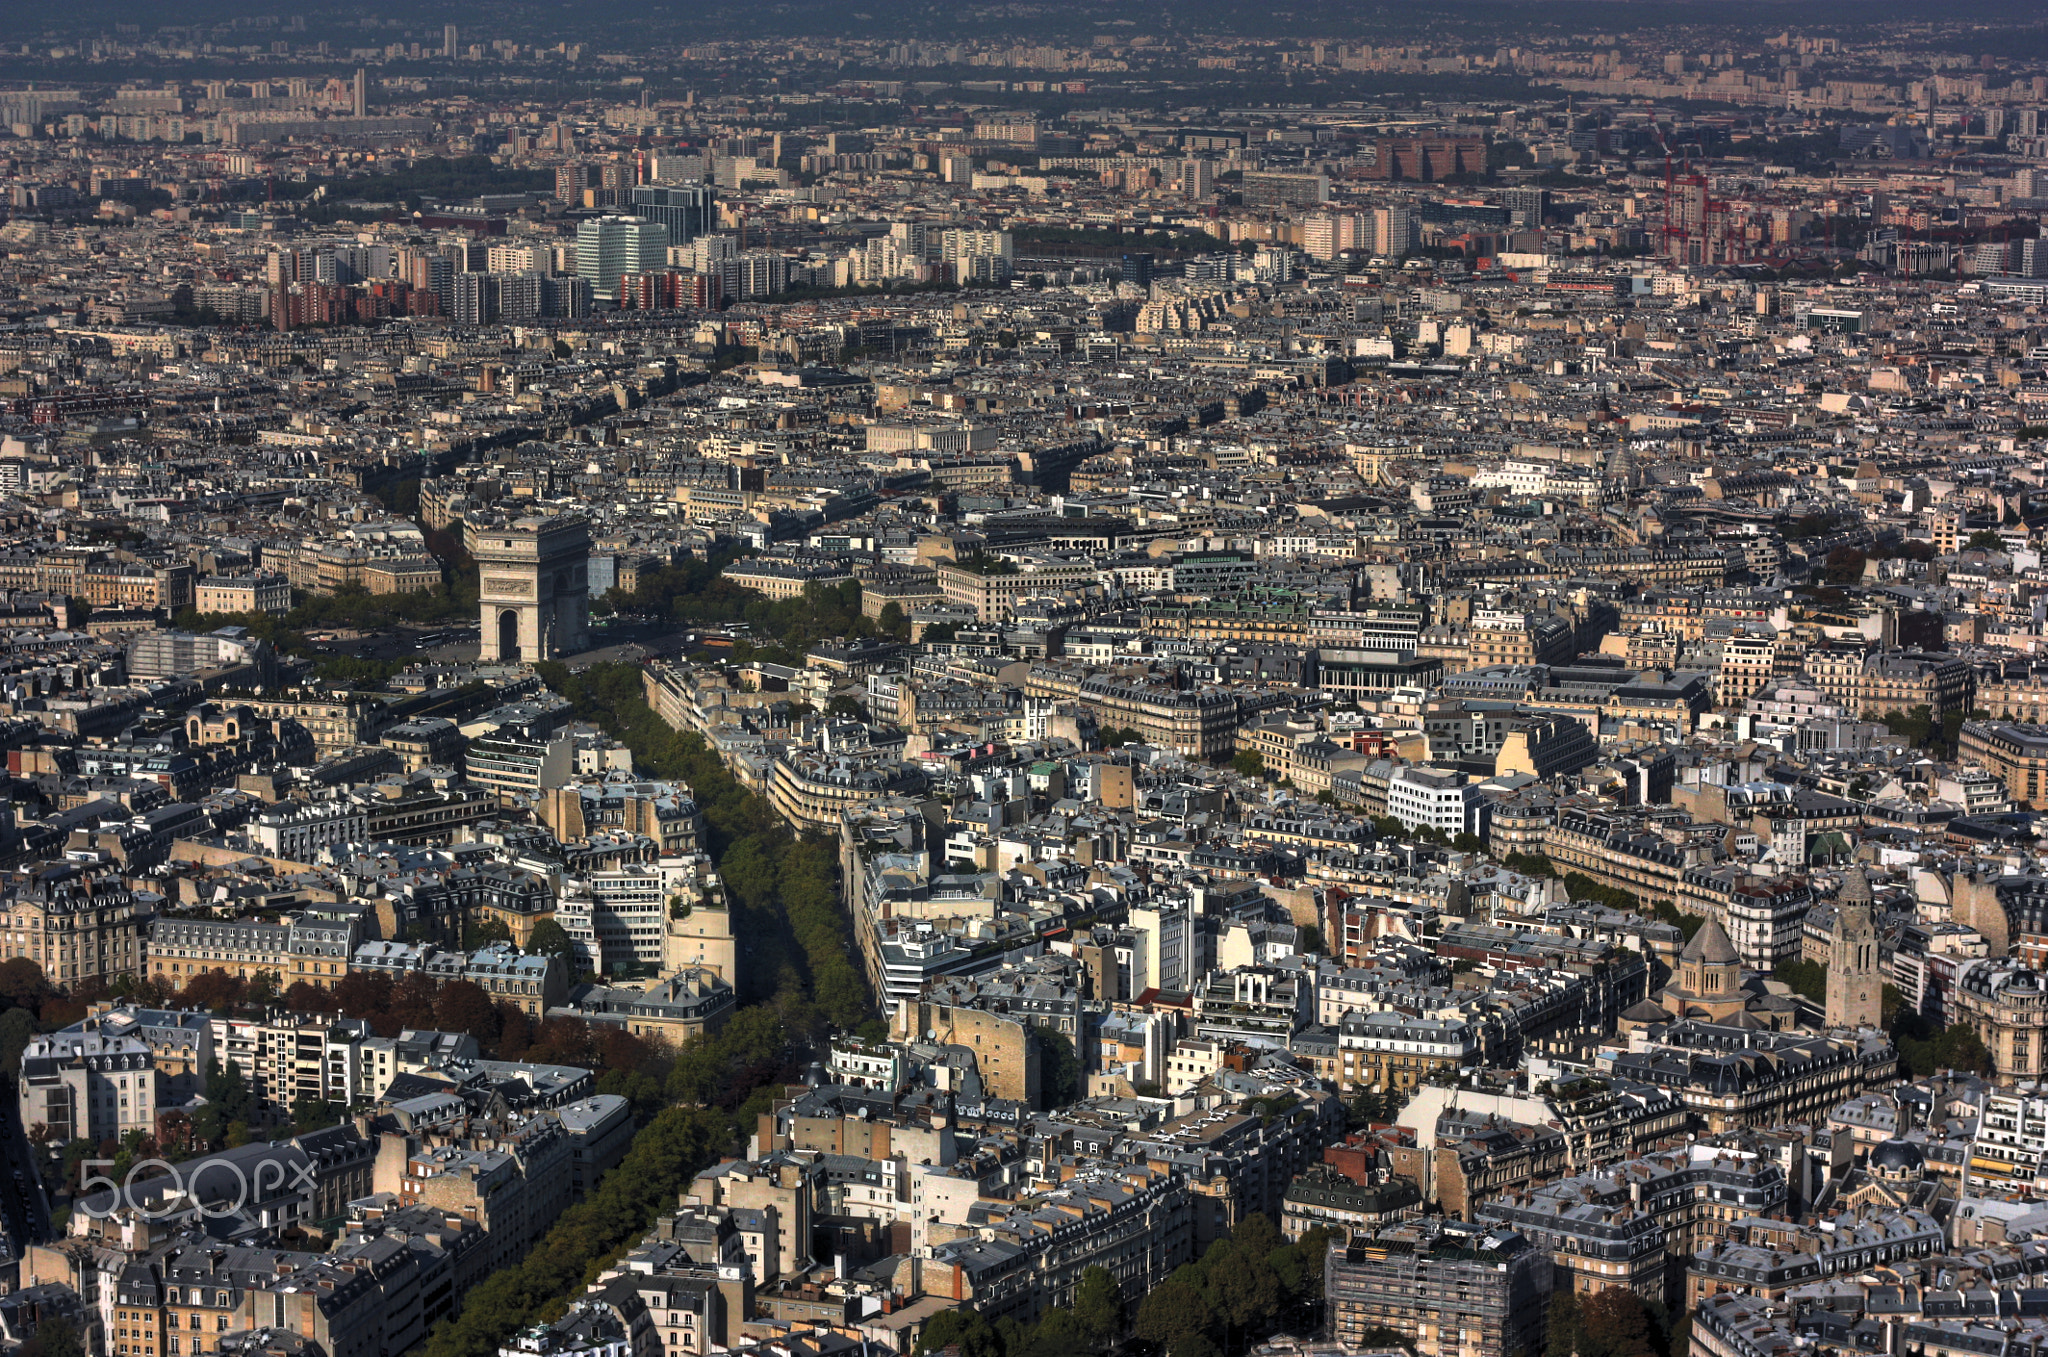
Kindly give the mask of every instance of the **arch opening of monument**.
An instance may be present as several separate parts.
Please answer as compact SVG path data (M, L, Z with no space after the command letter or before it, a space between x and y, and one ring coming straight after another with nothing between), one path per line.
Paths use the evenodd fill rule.
M559 515L522 520L479 536L474 553L479 565L480 659L501 662L539 661L588 648L587 566L590 544L587 522L578 515Z

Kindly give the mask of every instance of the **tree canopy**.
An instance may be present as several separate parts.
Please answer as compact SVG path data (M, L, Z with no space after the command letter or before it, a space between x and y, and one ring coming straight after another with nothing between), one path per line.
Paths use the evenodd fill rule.
M848 921L838 904L836 855L824 842L797 838L761 798L741 787L699 737L674 732L647 708L637 666L602 663L575 675L551 663L541 667L546 682L633 750L637 768L686 781L705 818L707 846L728 892L736 933L749 944L738 1009L722 1029L632 1064L610 1067L598 1088L628 1098L645 1122L620 1166L604 1177L592 1197L563 1215L532 1253L471 1289L458 1313L438 1324L425 1345L425 1357L492 1357L513 1333L539 1319L552 1318L625 1244L638 1239L699 1169L743 1148L746 1138L832 1028L856 1029L872 1023L876 1011L852 949ZM545 1020L532 1035L529 1057L584 1065L610 1042L638 1040L619 1029ZM512 1012L505 1012L504 1048L512 1042ZM991 1348L986 1357L1006 1357L1006 1349Z

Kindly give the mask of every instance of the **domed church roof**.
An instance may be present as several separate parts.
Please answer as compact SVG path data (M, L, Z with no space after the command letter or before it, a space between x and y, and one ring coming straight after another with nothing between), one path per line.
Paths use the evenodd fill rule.
M1885 1170L1896 1174L1924 1170L1925 1156L1918 1146L1909 1141L1901 1139L1890 1139L1876 1146L1870 1153L1869 1164L1873 1170Z

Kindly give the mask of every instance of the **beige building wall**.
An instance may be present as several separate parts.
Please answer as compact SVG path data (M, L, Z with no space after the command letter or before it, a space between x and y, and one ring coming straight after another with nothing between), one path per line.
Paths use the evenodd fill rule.
M938 1043L962 1046L973 1051L985 1090L991 1096L1037 1107L1040 1095L1038 1051L1026 1026L1013 1018L974 1010L920 1002L903 1004L897 1009L893 1035L902 1040L924 1040L928 1031Z
M737 984L737 944L733 932L730 912L724 907L722 898L717 901L698 901L685 919L666 918L662 954L662 970L665 975L690 967L700 967L712 971L729 984Z

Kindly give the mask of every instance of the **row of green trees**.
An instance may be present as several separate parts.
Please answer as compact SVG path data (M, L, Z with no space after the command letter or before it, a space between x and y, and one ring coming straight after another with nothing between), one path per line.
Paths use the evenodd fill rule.
M1354 1130L1365 1129L1376 1123L1390 1123L1412 1097L1412 1093L1396 1089L1381 1092L1362 1086L1346 1106L1348 1126Z
M63 1024L47 1020L59 1018L71 1021L67 1004L63 1012L43 1012L61 1003L60 997L38 964L30 958L20 957L0 961L0 1069L9 1075L18 1073L22 1054L30 1038L38 1032Z
M1237 1351L1286 1324L1310 1320L1322 1297L1323 1266L1331 1235L1319 1226L1290 1244L1266 1216L1253 1213L1211 1245L1199 1260L1182 1266L1144 1297L1124 1297L1114 1277L1100 1266L1084 1270L1071 1308L1048 1310L1035 1325L1021 1325L1006 1317L992 1321L971 1309L950 1310L933 1317L920 1336L917 1357L956 1348L961 1357L1061 1357L1109 1351L1129 1337L1171 1357L1220 1357L1224 1351Z
M1213 1243L1198 1261L1182 1266L1141 1301L1133 1321L1133 1336L1163 1350L1170 1357L1219 1357L1223 1352L1241 1351L1253 1341L1289 1323L1310 1323L1322 1298L1324 1265L1332 1236L1320 1226L1289 1244L1266 1216L1256 1213L1243 1219L1229 1235Z
M190 608L180 610L173 621L180 630L203 632L230 625L245 627L252 635L269 642L277 653L316 660L314 676L365 688L376 687L407 666L407 660L372 660L319 652L306 633L327 628L377 630L405 623L428 625L475 621L478 615L476 567L472 564L438 588L407 593L374 595L353 586L330 595L298 594L294 609L283 615L264 613L200 613Z
M1688 943L1706 921L1704 917L1679 910L1671 901L1661 899L1647 907L1634 892L1600 883L1582 873L1568 871L1562 880L1572 900L1590 900L1616 910L1655 918L1679 928Z
M1789 962L1781 962L1773 969L1773 976L1786 984L1795 993L1818 1005L1825 1005L1827 968L1819 963L1796 960Z
M1959 709L1950 709L1939 722L1935 720L1928 705L1922 703L1902 712L1891 712L1879 717L1867 713L1865 720L1880 719L1890 733L1906 741L1910 746L1927 750L1938 758L1954 758L1958 748L1960 730L1965 720L1965 713ZM1981 710L1970 714L1974 719L1989 715Z
M228 625L243 626L281 654L315 659L314 676L363 688L376 688L407 665L407 660L367 660L352 656L326 655L316 650L305 634L323 629L378 630L405 623L424 625L475 622L479 614L480 572L474 559L464 547L459 531L421 526L428 552L442 563L443 582L435 588L403 593L374 595L358 587L343 588L328 596L295 590L293 608L284 615L264 613L203 614L192 608L182 609L173 620L181 630L205 631ZM388 509L407 518L417 514L419 478L409 477L387 486L380 494Z
M1589 900L1619 911L1655 918L1679 927L1688 942L1705 922L1703 918L1677 910L1670 902L1661 900L1647 907L1634 892L1603 884L1580 872L1565 872L1562 879L1570 900ZM1555 877L1560 875L1555 864L1545 854L1510 852L1501 860L1508 869L1530 875Z
M660 1212L671 1210L695 1172L742 1147L744 1134L798 1075L802 1054L830 1027L800 988L790 986L763 1002L740 1009L721 1032L686 1043L656 1082L633 1099L640 1106L650 1090L662 1104L639 1131L623 1163L604 1178L590 1199L567 1212L524 1260L498 1272L470 1293L460 1313L438 1326L428 1340L425 1357L490 1357L520 1328L558 1318L619 1250L642 1236Z
M497 1002L473 981L357 972L329 990L300 982L280 989L276 973L260 972L245 979L214 969L192 977L180 989L155 978L127 978L109 994L139 1004L258 1016L276 1006L307 1014L341 1014L369 1022L378 1035L391 1036L406 1028L465 1032L475 1037L486 1057L589 1068L597 1074L597 1090L627 1098L638 1118L649 1118L670 1102L667 1081L678 1055L666 1047L618 1027L571 1018L535 1018L513 1004ZM294 1101L282 1118L264 1109L238 1069L229 1063L205 1069L206 1104L191 1114L173 1108L161 1113L152 1132L138 1130L94 1144L81 1140L69 1143L50 1183L52 1190L80 1185L86 1157L113 1159L120 1180L131 1163L157 1157L180 1160L246 1144L258 1134L273 1133L286 1125L296 1134L338 1124L351 1109L313 1097ZM29 1035L58 1024L36 1022L25 1008L0 1011L0 1061L13 1073ZM35 1122L24 1129L33 1144L48 1142L49 1128Z
M1391 815L1373 818L1372 823L1375 833L1384 839L1406 842L1417 842L1468 853L1482 853L1486 851L1485 841L1470 832L1450 833L1438 827L1427 825L1408 825Z
M872 1019L874 1011L844 912L839 906L836 852L824 839L798 837L763 799L741 786L701 737L669 728L646 704L642 669L623 662L600 663L575 673L551 661L538 667L544 682L574 703L578 717L595 722L633 749L636 768L655 776L679 779L689 786L705 822L707 849L718 866L743 952L740 979L742 1002L760 1002L801 989L826 1023L855 1030Z
M351 201L400 203L408 209L417 209L428 196L456 198L495 193L551 191L554 183L545 170L523 169L501 165L484 153L458 157L430 157L400 168L375 173L326 177L309 183L296 209L308 221L324 222L361 217L361 210L345 206ZM320 187L328 191L318 200L311 196Z
M1091 1266L1082 1271L1072 1308L1048 1310L1035 1325L1022 1325L1006 1316L992 1322L978 1312L964 1308L942 1311L927 1322L920 1336L916 1357L955 1349L963 1357L1067 1357L1108 1351L1119 1342L1125 1331L1125 1299L1114 1276L1103 1267Z
M1084 1071L1073 1042L1056 1028L1042 1025L1033 1028L1031 1038L1039 1050L1041 1100L1046 1108L1061 1107L1078 1100L1085 1091Z
M372 630L408 623L427 625L459 622L474 623L478 615L478 580L476 564L467 558L450 567L451 578L440 587L404 593L373 594L353 585L325 595L296 590L293 608L287 613L200 613L190 608L180 610L173 621L181 629L203 631L226 625L240 625L278 648L296 653L310 649L303 633L328 628Z
M758 639L736 643L728 658L801 665L805 649L828 638L909 640L909 628L899 605L886 605L876 619L863 616L860 583L851 580L836 585L810 584L801 596L778 600L725 578L720 571L738 557L720 554L707 560L688 560L641 577L633 592L611 591L599 602L597 610L654 615L683 626L725 627L744 623Z
M1567 1287L1553 1293L1547 1314L1547 1352L1562 1357L1667 1357L1688 1349L1689 1322L1683 1313L1673 1317L1661 1304L1647 1301L1625 1287L1612 1287L1584 1297Z
M797 986L807 992L826 1021L852 1031L872 1019L873 1009L844 912L839 908L836 853L822 839L797 837L764 800L742 787L699 735L672 730L646 704L642 669L629 663L600 663L575 674L553 662L538 666L544 681L575 704L578 717L596 722L634 749L636 767L655 776L677 778L688 784L704 817L710 853L717 862L734 916L735 935L743 939L742 998L764 998Z
M434 1329L424 1357L491 1357L516 1330L558 1317L624 1246L640 1238L701 1168L738 1149L814 1048L833 1028L868 1025L874 1012L836 904L835 860L825 845L797 840L762 799L741 788L700 739L673 732L645 706L638 667L609 663L575 674L549 663L542 676L589 718L632 747L637 766L650 774L687 780L704 814L709 849L728 887L736 934L741 940L741 1007L719 1033L688 1041L661 1069L632 1071L622 1091L650 1113L621 1166L605 1177L590 1199L566 1212L527 1258L498 1272L470 1292L460 1312Z
M1887 984L1882 991L1882 1023L1898 1051L1900 1074L1910 1078L1922 1077L1948 1069L1986 1076L1994 1073L1993 1056L1973 1026L1960 1022L1937 1028L1905 1000L1903 992ZM1823 1003L1826 983L1823 978L1821 989Z
M659 1213L672 1209L693 1175L734 1143L738 1131L731 1113L719 1108L673 1106L660 1111L637 1133L621 1164L603 1178L591 1196L562 1215L537 1247L518 1263L499 1270L469 1292L459 1313L437 1326L425 1345L425 1357L492 1357L518 1329L560 1317L571 1298L595 1280L617 1250L640 1237Z

